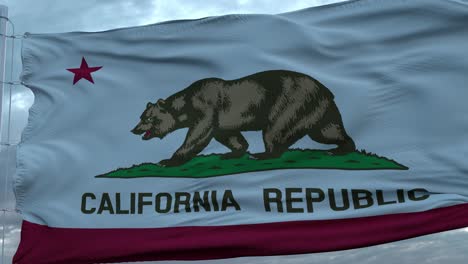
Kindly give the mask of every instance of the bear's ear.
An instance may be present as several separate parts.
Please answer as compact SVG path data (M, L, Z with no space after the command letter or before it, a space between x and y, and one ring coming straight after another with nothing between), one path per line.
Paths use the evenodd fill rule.
M159 107L164 107L166 103L167 102L163 99L159 99L157 102L157 105L161 106Z
M146 108L149 108L153 106L154 105L150 102L148 102Z

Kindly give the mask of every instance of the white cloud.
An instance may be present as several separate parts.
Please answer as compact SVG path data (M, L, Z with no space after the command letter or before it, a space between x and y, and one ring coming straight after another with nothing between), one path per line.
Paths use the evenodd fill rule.
M0 218L0 241L1 239L1 235L3 232L3 227L5 224L5 240L1 242L4 243L4 249L5 253L4 262L0 261L0 263L6 263L4 264L10 263L13 255L16 251L16 249L19 243L20 235L20 227L21 219L19 215L15 213L8 212L7 214L1 213Z
M33 95L26 92L19 92L12 94L12 96L11 100L13 111L25 111L30 108L30 107L32 103L32 97Z
M276 1L273 5L271 0L239 0L235 1L229 0L206 0L201 3L198 1L193 1L179 0L167 1L153 0L153 15L142 20L144 24L154 23L168 20L179 19L194 19L203 17L239 13L266 13L270 14L287 12L310 7L337 2L341 2L345 0L302 0Z

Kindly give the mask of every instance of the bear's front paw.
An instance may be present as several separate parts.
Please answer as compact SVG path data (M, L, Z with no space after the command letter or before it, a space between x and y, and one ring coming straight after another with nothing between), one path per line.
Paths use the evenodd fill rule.
M250 154L249 159L256 160L260 160L273 159L281 157L281 153L274 153L268 152L264 152L262 153Z
M164 159L166 160L162 160L157 164L164 167L172 167L181 165L185 163L184 161L177 159Z

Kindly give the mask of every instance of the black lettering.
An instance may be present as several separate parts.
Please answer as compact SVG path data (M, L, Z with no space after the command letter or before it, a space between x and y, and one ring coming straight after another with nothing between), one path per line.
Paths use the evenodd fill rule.
M136 197L135 193L131 193L130 200L130 212L131 214L135 214L135 203Z
M276 205L277 211L282 213L283 211L282 198L282 194L280 190L275 188L268 188L263 190L263 195L265 211L270 212L271 212L270 202L271 203L275 203ZM271 197L270 194L274 194L274 197Z
M239 205L235 199L231 190L226 190L224 193L222 201L222 206L221 210L224 211L226 211L227 207L234 207L236 211L240 211L241 209Z
M394 204L398 202L396 201L385 201L384 194L382 190L378 190L376 191L377 203L379 206L382 205Z
M172 204L172 196L168 193L159 193L156 195L155 202L155 208L156 212L161 213L167 213L171 210ZM161 200L164 196L166 201L164 209L162 206Z
M174 213L178 213L180 212L179 207L180 205L184 205L185 207L185 211L187 212L191 212L190 203L190 193L184 192L176 192L175 194Z
M87 214L93 214L96 210L96 208L94 207L89 208L91 209L87 209L86 199L88 198L95 201L96 197L93 193L84 193L82 196L81 209L82 213Z
M213 206L213 210L215 211L219 211L219 207L217 199L217 193L216 191L212 191L211 196L211 202Z
M430 193L426 190L421 188L417 189L415 189L408 191L408 198L413 201L421 201L429 198L431 196L427 193ZM418 197L416 196L416 192L417 192L426 193Z
M316 202L320 202L324 201L325 197L323 190L316 188L306 188L306 195L307 209L309 213L312 213L314 211L313 207L313 203ZM313 197L312 193L313 194L317 194L317 197Z
M370 191L361 189L353 189L351 190L353 203L355 209L360 209L367 208L373 205L374 201L373 203L372 193ZM365 204L361 204L361 200L362 201L365 200Z
M121 197L120 193L116 193L116 214L129 214L129 210L121 210Z
M138 214L142 214L143 212L143 206L148 205L152 205L152 201L145 201L144 198L148 198L152 197L152 193L138 193Z
M102 214L102 212L106 210L107 212L108 210L109 214L114 214L114 210L112 204L112 202L108 193L103 193L101 199L100 206L98 210L97 214Z
M297 198L292 197L292 194L295 193L302 193L302 189L300 188L286 188L286 202L287 212L290 213L303 213L305 209L301 208L293 207L293 203L298 202L303 202L303 198Z
M343 211L349 209L350 204L349 201L348 194L348 190L346 189L342 189L341 192L343 204L343 206L339 207L337 206L336 201L334 190L335 189L328 189L329 200L330 204L330 208L335 211Z
M194 211L197 212L201 211L200 210L200 205L203 207L205 211L211 211L211 207L209 201L209 191L204 191L203 194L203 200L201 199L200 194L198 191L194 193L193 202Z
M400 189L397 190L397 195L398 203L404 203L405 201L405 195L404 190Z

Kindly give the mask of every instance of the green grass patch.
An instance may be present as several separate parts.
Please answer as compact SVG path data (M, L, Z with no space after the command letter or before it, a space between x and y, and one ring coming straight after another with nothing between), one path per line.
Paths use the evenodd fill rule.
M249 154L237 159L221 159L221 154L201 155L196 157L185 164L177 167L164 167L157 164L149 163L145 163L127 168L121 168L105 174L97 176L99 178L129 178L152 177L191 178L203 178L243 173L259 171L264 171L282 169L328 169L351 170L407 170L408 168L392 160L362 151L357 151L346 155L336 156L331 155L323 150L301 150L293 149L283 154L280 158L264 160L258 160L250 159Z

